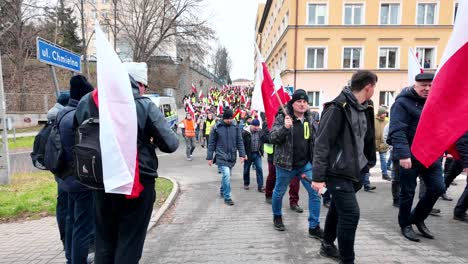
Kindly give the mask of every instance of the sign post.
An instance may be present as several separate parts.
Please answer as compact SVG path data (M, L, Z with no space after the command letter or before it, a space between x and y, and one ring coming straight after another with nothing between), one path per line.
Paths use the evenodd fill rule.
M81 73L81 56L78 54L68 50L44 39L37 37L37 59L40 61L49 65L57 97L58 97L60 90L58 82L56 76L54 66L58 67L75 72Z

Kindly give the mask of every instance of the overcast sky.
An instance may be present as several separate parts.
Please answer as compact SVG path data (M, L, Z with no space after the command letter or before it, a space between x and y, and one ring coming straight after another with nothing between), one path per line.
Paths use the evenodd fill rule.
M219 43L227 48L232 62L231 79L245 78L253 81L254 75L253 68L255 32L255 22L258 3L263 3L267 1L263 0L205 0L206 10L206 14L208 15L213 28L217 33Z

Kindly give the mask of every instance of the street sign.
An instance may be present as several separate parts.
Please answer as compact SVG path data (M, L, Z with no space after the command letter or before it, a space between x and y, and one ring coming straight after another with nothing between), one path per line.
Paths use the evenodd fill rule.
M42 62L72 71L81 73L81 56L78 54L59 46L38 37L37 40L37 59Z

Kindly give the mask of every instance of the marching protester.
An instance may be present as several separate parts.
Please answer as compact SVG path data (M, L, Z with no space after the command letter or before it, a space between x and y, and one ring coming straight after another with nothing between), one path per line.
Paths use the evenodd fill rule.
M209 137L211 130L214 126L216 124L216 120L213 117L213 115L210 111L207 115L207 118L205 119L203 127L202 132L204 139L201 139L205 141L204 142L203 144L207 144L208 146L209 141ZM204 147L204 145L201 146Z
M186 113L186 118L180 122L181 124L182 122L183 126L181 126L182 132L183 135L186 143L186 158L188 161L192 161L192 156L193 152L195 149L195 139L196 135L195 130L196 124L191 113Z
M374 113L371 99L378 79L373 72L361 70L352 75L350 86L345 88L334 100L326 104L323 111L315 144L313 170L313 181L312 186L315 191L320 192L326 187L331 194L331 204L326 219L320 254L327 257L338 259L343 263L354 263L355 257L354 249L355 235L360 216L360 210L355 193L361 189L363 184L363 177L376 162L376 156L374 126ZM339 249L333 244L337 238Z
M261 130L260 126L260 122L258 119L254 119L251 124L243 129L242 134L246 155L246 159L244 163L243 179L244 181L244 189L247 190L249 189L250 181L250 169L252 164L256 165L255 166L257 183L257 188L258 192L265 192L265 189L263 185L263 174L262 163L263 151L263 146L265 139L266 134Z
M95 191L94 196L96 229L95 234L95 263L138 263L141 257L147 229L152 212L156 196L155 189L155 180L158 176L158 161L155 150L157 147L161 152L172 153L177 149L179 144L178 137L169 126L159 108L149 99L141 96L147 84L147 67L145 63L127 63L125 65L130 76L131 87L135 101L138 126L137 137L137 147L138 155L137 166L139 174L139 182L143 188L138 197L129 197L119 194L106 193L102 190ZM77 126L92 117L99 118L98 105L98 94L96 89L94 92L83 97L78 105L75 116L75 122Z
M300 89L295 91L291 99L285 107L286 114L279 110L276 116L275 121L270 133L270 142L275 145L274 163L276 167L276 182L272 197L272 207L274 228L279 231L285 231L282 216L282 201L288 185L294 177L299 177L308 194L309 215L308 219L309 223L309 227L308 232L310 236L317 239L321 239L323 235L319 220L320 212L320 198L317 192L313 190L309 182L312 178L312 166L315 136L316 132L313 125L314 120L309 110L308 101L308 96L304 90Z
M231 195L230 181L232 170L236 162L237 153L239 153L241 163L244 162L246 154L245 153L244 144L242 138L242 133L233 120L233 111L229 108L224 110L222 121L216 124L216 126L212 128L210 133L207 154L208 165L211 166L216 163L221 174L221 187L220 191L225 203L230 206L234 205Z
M426 226L424 221L431 212L437 200L444 192L445 188L442 171L441 159L437 160L428 168L422 165L411 153L411 147L422 111L427 98L431 90L434 74L430 73L422 73L415 76L415 85L406 88L398 95L391 109L391 115L388 140L393 147L393 159L399 161L400 195L399 213L398 218L401 231L404 237L411 241L418 242L420 241L413 229L411 225L415 225L423 236L430 239L434 239L434 235ZM426 190L414 209L412 207L418 175L426 185Z

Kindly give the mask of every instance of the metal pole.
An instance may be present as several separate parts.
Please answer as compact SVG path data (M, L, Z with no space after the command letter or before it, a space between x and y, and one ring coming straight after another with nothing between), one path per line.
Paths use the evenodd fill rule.
M52 77L54 84L56 94L56 98L58 98L60 93L60 90L58 81L56 76L55 69L52 65L49 65L49 67Z
M1 56L1 51L0 54L0 117L1 125L2 133L1 131L2 140L2 144L0 152L0 184L10 184L10 162L9 158L8 139L7 129L6 114L6 109L4 89L3 82L3 76Z

